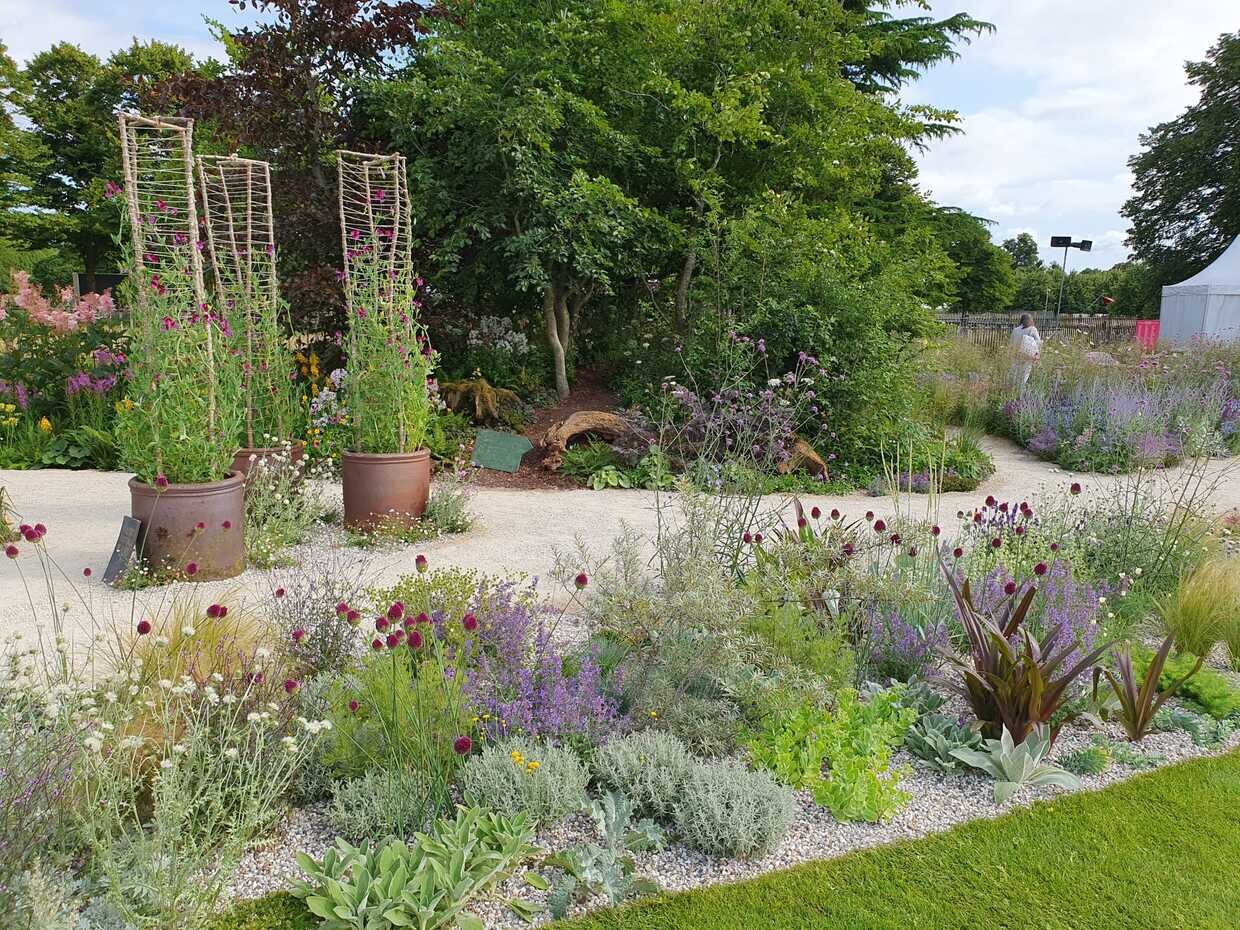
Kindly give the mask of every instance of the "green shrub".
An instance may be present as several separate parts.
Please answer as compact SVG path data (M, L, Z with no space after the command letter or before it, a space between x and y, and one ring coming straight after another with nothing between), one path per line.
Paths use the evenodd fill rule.
M586 790L589 779L588 770L575 753L566 748L519 739L512 739L488 746L479 754L471 758L463 768L460 784L466 802L507 814L524 814L532 821L546 827L585 807L588 801Z
M1065 755L1059 760L1062 767L1069 772L1078 775L1095 775L1100 774L1108 768L1112 759L1111 754L1106 746L1095 744Z
M594 754L593 769L598 782L604 787L618 790L630 799L639 815L664 820L670 817L681 795L685 781L694 766L694 759L682 741L672 734L649 730L611 739L599 747Z
M855 658L852 648L839 633L820 624L821 614L812 613L798 604L783 604L753 613L745 621L747 631L757 638L760 646L766 653L763 665L776 670L783 665L790 665L799 670L819 677L827 691L834 691L852 682L855 674Z
M772 851L789 827L794 813L793 793L788 787L779 784L766 772L748 770L739 763L728 761L717 763L700 763L693 766L683 784L681 794L674 807L676 831L685 843L710 855L746 858L763 856Z
M424 829L437 812L430 797L426 778L418 772L386 771L375 770L357 778L339 782L334 786L332 804L327 814L338 835L350 841L364 844L388 837L404 838Z
M1179 690L1179 694L1201 707L1203 711L1216 719L1221 719L1240 713L1240 691L1223 674L1204 665L1200 670L1185 681ZM1160 689L1168 688L1179 678L1188 673L1196 663L1196 658L1190 654L1172 655L1167 661L1159 680ZM1152 653L1148 650L1134 651L1133 661L1138 674L1143 676L1152 658Z
M399 601L415 613L425 611L430 614L438 610L450 617L460 617L468 610L476 594L481 590L486 591L491 585L491 579L473 570L453 566L434 569L425 573L414 573L401 576L392 587L375 589L371 594L375 603L385 608L392 603Z
M880 821L892 817L910 798L899 784L907 769L889 769L892 750L903 743L907 730L917 718L917 710L899 705L904 689L899 686L874 694L868 702L862 702L853 690L841 691L834 711L826 711L807 703L778 720L772 721L748 743L756 761L789 785L811 789L816 800L841 820Z
M320 920L307 909L304 903L288 892L278 892L262 898L241 902L211 921L205 930L313 930L320 925Z

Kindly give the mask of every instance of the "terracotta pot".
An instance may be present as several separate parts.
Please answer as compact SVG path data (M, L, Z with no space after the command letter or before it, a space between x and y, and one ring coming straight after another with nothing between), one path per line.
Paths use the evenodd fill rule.
M275 447L243 447L235 455L232 463L231 470L246 475L253 464L270 461L285 451L283 446ZM294 465L302 461L304 453L304 442L299 440L292 443L288 450L289 465Z
M225 480L198 484L172 484L161 490L134 477L129 480L132 515L143 523L138 537L137 552L151 570L184 573L193 580L211 580L233 577L245 569L244 515L244 476L232 471ZM198 568L192 575L185 573L186 566L192 563Z
M367 530L384 523L396 522L410 527L425 511L430 489L430 457L428 449L424 448L411 453L378 454L342 452L341 459L345 526L352 529Z

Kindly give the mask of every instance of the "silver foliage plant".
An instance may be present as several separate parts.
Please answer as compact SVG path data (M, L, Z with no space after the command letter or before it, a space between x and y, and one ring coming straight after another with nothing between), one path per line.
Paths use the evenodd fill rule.
M960 748L952 750L952 756L992 776L995 780L994 796L996 803L1001 804L1013 797L1021 788L1055 786L1073 790L1080 789L1080 779L1059 766L1045 761L1050 749L1050 727L1037 724L1023 742L1018 745L1005 727L999 740L985 739L982 749Z
M562 747L520 739L509 739L486 747L463 767L460 783L462 792L468 803L486 807L504 814L523 814L538 825L550 826L587 806L589 771L572 750Z
M702 763L695 765L684 782L682 794L674 809L676 832L685 843L710 855L743 858L759 858L771 853L792 823L794 812L793 791L763 771L751 771L736 761Z
M367 843L385 837L403 838L426 828L434 812L433 807L427 804L426 777L417 772L373 770L358 778L335 782L328 816L337 835L352 842Z
M684 785L695 764L694 758L681 740L672 734L648 730L610 739L594 752L593 766L596 777L601 785L619 791L630 799L639 815L666 821L671 817Z

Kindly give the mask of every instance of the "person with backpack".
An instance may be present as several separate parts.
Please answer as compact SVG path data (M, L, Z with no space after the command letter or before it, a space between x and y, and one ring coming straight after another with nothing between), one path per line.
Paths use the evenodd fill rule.
M1034 364L1040 357L1042 338L1029 313L1023 313L1018 324L1012 331L1010 344L1014 355L1012 374L1014 384L1018 392L1023 390L1029 380Z

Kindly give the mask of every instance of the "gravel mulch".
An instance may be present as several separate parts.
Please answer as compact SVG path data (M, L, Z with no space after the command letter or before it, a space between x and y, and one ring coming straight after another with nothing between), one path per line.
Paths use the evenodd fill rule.
M921 837L974 819L995 817L1022 806L1069 792L1060 788L1026 789L1004 805L995 805L992 782L978 772L947 776L932 772L907 752L899 751L893 762L913 769L902 785L913 795L910 804L886 824L839 822L807 792L797 792L794 822L776 850L758 860L718 859L674 842L661 851L636 854L636 871L673 891L747 879L812 860L824 860L896 840ZM274 839L246 854L230 889L235 898L257 897L282 889L300 872L294 854L301 850L317 858L333 843L333 834L322 806L299 809L289 816ZM514 897L541 906L548 896L525 883L520 872L469 908L495 930L516 930L527 925L505 906ZM1158 767L1240 747L1240 730L1216 747L1199 747L1185 731L1153 733L1134 748L1159 758ZM596 840L593 821L582 813L538 833L537 844L548 853ZM1123 732L1116 724L1099 728L1073 723L1062 728L1051 757L1056 760L1092 744L1100 734L1115 742L1123 741ZM1102 774L1081 776L1082 790L1095 790L1130 778L1141 770L1114 761ZM600 898L574 908L573 914L607 904ZM941 710L949 714L965 708L956 698ZM549 919L544 913L535 923Z

